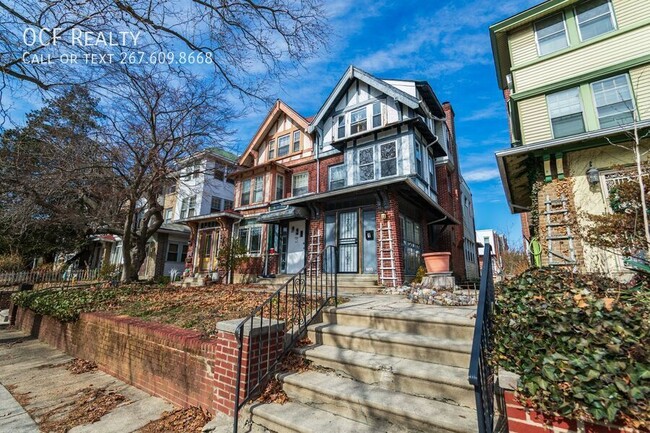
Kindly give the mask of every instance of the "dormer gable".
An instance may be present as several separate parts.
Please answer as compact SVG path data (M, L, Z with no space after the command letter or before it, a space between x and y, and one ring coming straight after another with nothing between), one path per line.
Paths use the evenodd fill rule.
M273 161L280 163L286 160L311 155L312 145L311 137L307 131L310 122L281 100L277 100L269 112L239 160L239 164L244 167L251 167Z

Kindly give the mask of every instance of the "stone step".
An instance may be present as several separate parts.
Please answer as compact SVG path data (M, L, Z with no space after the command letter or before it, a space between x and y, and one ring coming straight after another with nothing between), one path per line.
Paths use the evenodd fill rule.
M473 388L468 381L468 372L466 368L462 368L371 353L354 351L330 346L306 346L294 350L299 354L312 361L314 365L330 368L361 382L376 385L383 389L435 399L453 402L459 405L475 408L475 397Z
M468 368L471 351L471 341L447 339L374 329L333 324L318 324L309 326L308 331L309 337L313 343L327 345L351 350L388 355L404 358L418 360L425 359L429 362L466 368Z
M476 310L471 307L458 307L453 309L437 308L423 308L414 304L412 308L408 309L401 308L394 311L371 310L353 306L347 306L345 304L339 307L327 307L323 312L323 322L327 324L335 324L368 328L436 337L472 341L474 329L474 319L470 318Z
M371 426L354 421L314 407L292 402L288 402L284 404L253 404L250 409L253 423L264 426L268 430L279 433L381 433Z
M375 427L375 431L402 431L406 429L414 431L445 433L475 433L477 429L476 418L476 410L443 402L391 391L374 386L329 374L308 371L301 373L295 373L280 375L284 389L289 398L311 406Z

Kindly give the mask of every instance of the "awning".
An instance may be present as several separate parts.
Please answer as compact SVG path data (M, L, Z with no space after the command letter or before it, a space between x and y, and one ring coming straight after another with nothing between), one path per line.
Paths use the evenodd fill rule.
M258 217L258 222L263 223L271 223L278 222L283 220L296 219L305 219L309 218L309 212L306 208L302 207L290 206L286 206L286 207L268 212Z

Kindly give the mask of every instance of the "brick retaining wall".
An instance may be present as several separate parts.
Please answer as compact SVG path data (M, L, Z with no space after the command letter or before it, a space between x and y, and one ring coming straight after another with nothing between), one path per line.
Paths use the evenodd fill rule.
M39 315L28 309L14 308L15 313L11 320L16 326L42 341L75 357L95 361L102 370L153 395L159 396L180 407L198 406L212 413L222 412L232 416L234 391L236 386L237 342L233 333L227 330L234 329L233 321L225 322L231 324L218 332L217 338L208 339L202 338L200 333L171 326L147 322L134 318L99 312L81 314L79 320L73 323L63 323L50 317ZM267 346L272 347L271 358L281 353L284 332L281 326L270 332L270 343L262 342L265 351ZM251 371L256 373L259 365L266 365L267 360L252 356ZM248 336L244 339L243 366L248 366ZM247 372L243 372L240 393L246 388ZM252 353L256 354L256 340Z
M649 430L640 430L621 426L597 424L574 420L565 418L546 415L524 407L515 397L513 391L509 390L503 390L504 401L506 405L507 421L509 433L645 433Z

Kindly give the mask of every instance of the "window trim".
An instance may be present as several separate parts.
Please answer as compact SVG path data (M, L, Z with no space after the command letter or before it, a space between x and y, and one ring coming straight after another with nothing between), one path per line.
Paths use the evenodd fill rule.
M302 172L296 173L292 175L292 187L291 189L292 197L296 197L304 195L309 193L309 173L308 171L304 171ZM296 178L301 177L303 176L306 177L306 187L305 185L306 190L305 192L300 194L296 194Z
M612 76L588 83L591 94L594 112L596 120L598 124L599 129L603 129L608 128L601 125L601 119L598 113L598 106L596 100L596 93L594 90L593 85L600 82L608 80L615 79L622 76L625 77L629 93L630 93L630 100L632 107L630 112L632 115L632 122L634 122L636 110L635 98L631 81L628 72L613 76Z
M286 157L290 155L291 153L291 133L287 133L280 136L276 139L277 144L276 149L276 159L278 159ZM282 139L286 137L287 139L287 143L286 150L287 148L287 153L280 155L280 148L281 150L280 141Z
M249 178L247 179L242 180L240 188L239 201L240 206L247 206L251 204L251 201L252 179ZM245 204L244 202L244 194L246 194L248 198L247 199ZM247 191L245 188L246 183L248 186Z
M336 190L344 188L347 186L347 172L345 163L341 163L337 164L329 165L328 170L328 191ZM341 167L344 171L345 175L342 180L343 181L343 185L339 187L333 188L332 185L332 173L333 169L341 169Z
M578 33L580 42L583 42L595 39L596 38L605 34L610 33L618 29L613 7L611 0L607 0L609 11L610 21L612 25L612 29L608 31L592 37L587 39L583 38L579 20L579 15L577 11L578 6L580 6L581 2L573 6L573 12ZM584 4L594 0L589 0L582 3Z
M579 85L577 86L571 87L545 94L545 100L547 108L547 114L549 118L549 123L551 135L553 136L553 139L568 137L572 136L577 134L564 135L560 137L556 137L555 132L553 126L553 118L551 114L550 105L548 102L548 96L558 93L573 89L577 89L578 93L578 101L580 105L580 111L582 118L583 127L584 131L581 133L587 132L587 123L586 118L585 107L582 98L582 93Z
M562 50L570 47L570 42L567 25L566 24L566 16L564 11L561 11L556 14L550 15L539 20L533 23L533 27L537 49L538 57L542 57L556 53ZM540 21L543 21L555 16L557 15L561 15L565 39L566 43L566 47L561 48L547 53L542 54L540 45L539 41L537 25Z
M252 191L251 200L251 204L256 204L264 202L264 175L254 176L251 191ZM258 192L260 196L258 201L257 198ZM257 187L259 183L259 188Z
M357 173L357 177L358 183L362 183L375 181L377 179L376 170L376 153L375 144L369 146L365 146L357 150L357 163L358 168ZM370 163L363 164L363 166L372 165L373 170L372 171L373 175L372 179L362 180L361 177L361 169L362 165L360 159L360 153L365 150L372 150L372 162Z
M285 192L284 190L285 186L285 176L282 174L276 173L275 180L275 200L281 200L284 198ZM277 194L280 192L282 194Z

